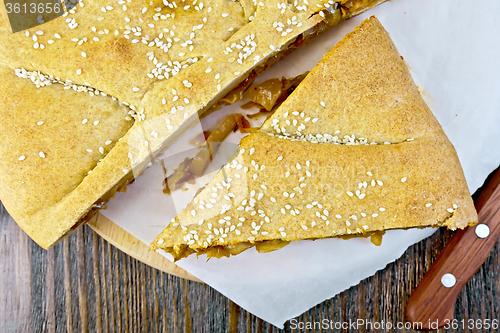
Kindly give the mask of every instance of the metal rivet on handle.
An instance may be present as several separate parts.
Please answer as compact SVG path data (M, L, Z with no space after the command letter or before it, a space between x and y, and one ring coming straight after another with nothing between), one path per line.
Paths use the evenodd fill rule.
M454 275L449 273L447 273L443 275L441 281L444 287L449 288L453 287L456 283L456 279Z
M490 232L490 231L489 227L485 224L478 224L475 229L475 231L476 235L480 238L486 238L489 236Z

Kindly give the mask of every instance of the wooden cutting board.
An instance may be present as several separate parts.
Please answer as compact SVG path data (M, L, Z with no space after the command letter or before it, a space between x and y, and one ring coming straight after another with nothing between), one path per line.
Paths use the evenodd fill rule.
M187 272L160 254L153 251L150 251L148 246L107 218L101 214L96 214L87 224L98 234L111 244L132 257L146 264L162 271L176 276L194 281L203 282Z

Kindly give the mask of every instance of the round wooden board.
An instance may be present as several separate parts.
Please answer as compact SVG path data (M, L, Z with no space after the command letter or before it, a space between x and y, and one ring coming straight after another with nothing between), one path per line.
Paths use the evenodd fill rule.
M101 214L97 214L87 224L98 234L111 244L132 257L146 264L162 271L176 276L194 281L201 282L201 281L164 257L160 254L154 251L150 251L148 246L129 233Z

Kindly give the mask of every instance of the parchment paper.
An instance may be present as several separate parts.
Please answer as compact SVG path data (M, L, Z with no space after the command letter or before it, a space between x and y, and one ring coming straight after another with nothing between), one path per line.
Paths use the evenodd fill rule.
M458 151L471 193L481 186L488 174L500 164L500 150L497 135L500 123L500 3L496 0L486 0L476 4L463 0L396 0L386 3L327 32L309 45L296 51L257 80L283 76L294 76L313 68L323 55L367 16L376 15L388 31L409 66L414 79L428 104ZM178 261L178 265L214 288L250 312L279 327L287 320L300 314L317 304L356 284L401 256L407 247L432 234L434 229L425 230L391 231L384 236L382 247L374 247L368 239L304 241L295 242L281 250L262 255L252 249L232 258L212 259L207 263L205 255L198 259L194 256ZM210 180L210 175L201 178L185 192L177 190L172 197L161 192L162 169L156 162L124 193L118 193L102 213L131 234L148 244L190 200L198 188ZM175 166L187 156L193 156L196 152L188 141L203 129L199 126L190 131L164 155L167 168ZM235 133L230 136L213 165L214 173L234 151L242 135ZM218 111L204 119L201 125L206 129L212 128L228 114L242 111L239 107L244 101Z

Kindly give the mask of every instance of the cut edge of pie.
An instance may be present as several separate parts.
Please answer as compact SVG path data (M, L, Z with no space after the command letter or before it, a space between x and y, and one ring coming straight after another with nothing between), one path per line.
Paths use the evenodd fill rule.
M286 35L276 35L276 28L265 26L268 20L273 20L274 11L267 11L257 7L262 16L233 34L230 39L206 54L204 58L181 71L176 77L152 84L136 107L136 121L124 136L118 133L114 145L101 160L95 155L85 176L71 169L72 162L67 163L64 156L67 149L82 149L80 140L77 136L63 147L44 147L27 155L25 149L31 141L36 140L40 143L50 143L57 134L51 133L44 135L37 132L41 128L28 122L35 112L39 118L49 117L49 111L36 105L35 97L25 96L31 100L32 110L19 110L15 99L23 92L9 89L0 103L1 112L17 112L20 121L15 128L1 128L4 133L9 133L8 142L3 142L2 161L0 168L0 197L4 205L15 220L32 239L44 248L50 247L88 219L109 200L118 189L125 186L137 176L157 154L174 142L183 131L198 120L198 116L207 110L229 91L247 77L277 61L293 47L302 46L304 39L315 37L316 30L321 29L326 16L318 14L331 6L329 1L316 1L322 6L314 8L307 17L302 13L293 13L288 7L283 14L287 17L295 15L300 18L301 27ZM55 82L54 77L61 76L62 81L69 78L57 74L66 71L78 88L86 84L79 81L80 69L93 53L103 55L106 51L93 47L90 41L82 44L64 39L66 35L74 34L87 26L81 22L68 22L74 13L69 13L68 17L60 17L33 29L29 39L21 33L2 36L2 45L0 49L0 66L24 75L18 67L23 65L32 76L40 72ZM273 50L266 45L266 52L261 52L260 59L244 62L239 67L228 63L229 55L222 54L223 49L250 36L252 32L264 42L275 44ZM71 52L59 68L41 50L41 39L48 39L43 29L48 29L54 34L57 47ZM364 1L342 1L342 20L347 19L385 1L386 0ZM190 106L173 116L175 106L173 102L162 103L162 96L173 89L179 90L181 98L192 98ZM63 194L57 186L43 186L41 179L54 184L65 178L81 179ZM36 98L46 100L54 91L50 85L39 88ZM61 197L55 202L43 204L36 198L44 193ZM117 47L123 51L118 56L125 64L130 50L119 42ZM56 166L58 173L41 173L43 164ZM68 104L66 112L73 112L72 108L85 104L92 108L91 101L82 100L80 104ZM2 33L8 34L6 15L1 15ZM91 52L73 52L72 45L76 48L90 47ZM99 9L88 4L75 12ZM11 85L15 87L21 78L12 76ZM220 70L220 86L212 81ZM65 29L61 40L56 28L61 26ZM105 104L109 107L122 108L113 101ZM58 52L47 43L44 51ZM58 93L62 99L69 95L62 91ZM30 159L40 158L33 163L24 163ZM209 64L210 54L215 60ZM267 41L270 35L278 37ZM29 57L24 60L22 53ZM110 96L110 91L102 91ZM101 130L108 131L110 126ZM110 52L119 52L110 48ZM84 152L82 159L87 158ZM38 134L33 138L34 131Z
M434 227L462 228L477 223L477 216L456 151L420 94L403 60L386 31L376 17L371 17L340 41L308 75L258 132L245 137L240 144L240 149L215 177L164 230L151 244L151 249L167 251L177 260L194 253L217 257L235 255L252 246L282 247L288 241L368 234L379 230Z

